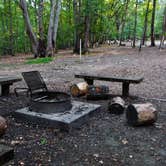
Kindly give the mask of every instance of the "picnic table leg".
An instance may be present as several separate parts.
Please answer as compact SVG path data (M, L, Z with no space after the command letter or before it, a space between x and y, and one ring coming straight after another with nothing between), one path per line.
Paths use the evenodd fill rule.
M124 82L122 85L122 96L126 97L129 96L129 83Z
M86 81L88 85L93 85L94 80L90 79L85 79L87 78L83 79Z
M9 91L10 87L11 84L4 84L6 85L1 85L1 94L2 96L6 96L9 95Z

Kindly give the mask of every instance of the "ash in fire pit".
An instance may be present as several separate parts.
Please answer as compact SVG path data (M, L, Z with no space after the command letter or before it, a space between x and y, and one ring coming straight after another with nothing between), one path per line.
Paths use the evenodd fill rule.
M70 110L72 107L70 95L67 94L62 92L41 92L35 95L31 98L29 110L31 111L35 111L36 112L49 114L52 113L64 112Z

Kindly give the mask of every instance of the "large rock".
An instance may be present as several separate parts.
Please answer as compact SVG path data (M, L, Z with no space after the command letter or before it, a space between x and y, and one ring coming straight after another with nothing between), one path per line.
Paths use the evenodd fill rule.
M7 123L5 119L5 117L4 119L1 115L0 117L0 136L2 136L5 132L7 128Z

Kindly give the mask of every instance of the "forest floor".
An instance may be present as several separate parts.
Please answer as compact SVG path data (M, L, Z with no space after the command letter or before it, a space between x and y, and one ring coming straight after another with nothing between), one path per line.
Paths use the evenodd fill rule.
M109 166L162 166L166 165L166 88L166 49L161 51L156 48L146 47L139 53L137 49L133 49L128 47L111 47L102 47L91 50L90 54L83 56L81 63L78 55L73 55L70 50L63 51L59 51L58 55L51 63L47 64L25 65L25 61L32 55L18 55L14 57L1 57L0 62L0 75L21 75L22 71L39 70L44 78L49 89L65 91L69 91L70 85L81 81L81 80L74 78L74 73L80 72L99 73L103 75L108 74L122 76L127 75L134 76L138 75L144 76L144 81L137 85L131 85L130 90L130 94L138 97L130 97L124 100L131 103L146 102L150 102L156 106L159 112L157 121L153 126L135 127L127 126L125 114L119 115L111 115L107 110L107 105L110 100L88 101L88 102L100 104L102 105L101 111L97 113L80 129L76 129L69 133L46 127L43 127L22 122L14 118L12 114L14 111L27 105L29 99L25 96L15 97L13 93L7 97L0 97L0 114L7 118L8 124L8 128L4 136L0 137L0 142L8 145L14 147L14 159L5 165L40 166L96 166L100 165ZM116 83L96 81L95 84L104 84L110 86L110 93L116 95L121 94L121 84ZM11 89L11 93L15 87L26 87L22 80L14 84Z

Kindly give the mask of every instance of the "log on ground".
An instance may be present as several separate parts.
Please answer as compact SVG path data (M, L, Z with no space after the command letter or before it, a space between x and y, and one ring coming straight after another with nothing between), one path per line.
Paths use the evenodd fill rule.
M108 104L108 111L113 114L122 114L124 112L125 106L125 101L120 97L116 97L112 99Z
M146 125L150 125L154 123L155 121L156 123L157 117L157 111L155 107L154 108L153 104L149 103L144 103L142 104L130 104L126 109L126 116L128 124L135 126Z

